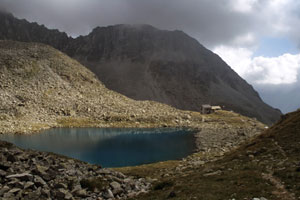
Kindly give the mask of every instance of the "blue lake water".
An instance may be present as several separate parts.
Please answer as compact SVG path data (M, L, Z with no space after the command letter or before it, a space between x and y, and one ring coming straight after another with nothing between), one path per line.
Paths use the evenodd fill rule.
M8 141L13 143L20 147L61 154L67 156L91 163L95 164L99 164L103 167L113 167L132 166L157 162L160 161L181 159L193 153L195 149L195 140L193 132L185 130L162 128L164 129L134 129L102 128L57 128L47 130L40 134L28 135L0 135L0 139Z

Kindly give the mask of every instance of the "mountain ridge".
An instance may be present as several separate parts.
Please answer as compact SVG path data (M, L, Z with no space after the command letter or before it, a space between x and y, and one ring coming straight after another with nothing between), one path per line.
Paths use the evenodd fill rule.
M6 32L1 28L0 33L0 39L9 39L30 42L39 42L48 44L64 52L77 60L88 68L110 89L136 100L153 100L173 106L180 109L200 111L202 104L208 103L225 106L226 110L233 110L247 116L254 117L265 123L269 124L277 120L281 113L262 102L257 92L218 56L201 45L198 41L181 31L162 31L150 25L117 25L105 27L97 27L88 35L75 38L68 37L65 33L57 31L48 32L44 26L39 30L39 25L16 19L11 16L0 16L0 25L7 27Z

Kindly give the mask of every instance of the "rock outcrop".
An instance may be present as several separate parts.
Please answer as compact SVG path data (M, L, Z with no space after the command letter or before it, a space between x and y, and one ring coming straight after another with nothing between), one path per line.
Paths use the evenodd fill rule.
M40 152L31 150L22 150L9 143L0 141L0 199L4 200L15 199L30 200L34 199L38 200L45 199L79 199L125 199L129 197L133 197L141 193L145 193L150 188L151 180L147 180L143 178L137 178L126 176L122 173L106 169L102 169L101 166L93 165L76 160L49 153Z
M96 74L106 87L136 100L153 100L173 106L180 109L199 111L202 104L207 103L222 105L228 110L233 110L246 116L255 117L265 123L269 124L278 120L281 112L269 106L263 102L256 91L245 81L236 74L221 58L204 47L186 34L180 31L163 31L148 25L119 25L100 28L95 28L88 36L81 36L75 39L67 37L67 35L56 30L47 30L44 26L40 26L35 23L29 23L24 20L19 20L8 14L0 14L0 39L7 39L31 42L40 42L48 44L66 53L83 64Z

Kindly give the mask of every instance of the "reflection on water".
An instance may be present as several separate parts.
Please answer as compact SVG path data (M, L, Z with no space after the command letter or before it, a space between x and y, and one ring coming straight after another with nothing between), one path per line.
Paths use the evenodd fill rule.
M174 129L129 129L107 128L57 128L45 131L41 134L29 135L0 135L0 139L12 142L18 146L24 148L29 148L44 151L52 152L64 155L88 162L101 165L104 167L113 167L130 166L182 158L192 153L195 148L194 135L189 131Z

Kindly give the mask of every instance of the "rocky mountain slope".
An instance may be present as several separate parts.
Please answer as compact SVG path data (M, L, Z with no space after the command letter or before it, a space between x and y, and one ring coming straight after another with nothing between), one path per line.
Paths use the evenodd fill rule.
M300 199L300 160L299 156L300 150L300 110L283 116L280 121L260 135L244 144L235 150L220 157L213 156L208 152L204 154L200 152L182 161L168 162L154 164L147 166L140 166L132 168L119 169L126 174L133 174L137 176L147 176L158 179L160 182L155 183L150 193L138 197L137 199L149 199L154 200L171 198L174 199L207 199L216 200L221 199L278 200L296 200Z
M180 31L163 31L148 25L119 25L100 28L95 28L88 36L81 36L75 39L67 37L65 33L47 29L34 23L29 23L24 20L19 20L10 15L1 13L0 18L0 39L9 39L23 41L40 42L48 44L66 53L86 66L109 88L136 100L152 100L168 104L180 109L200 111L201 104L208 103L225 106L227 110L233 110L247 116L254 117L269 124L277 120L281 113L263 102L256 91L245 81L241 78L219 57L204 47L191 37Z
M200 111L201 105L207 103L225 106L225 108L242 114L248 116L255 117L266 123L270 123L276 121L280 113L262 102L257 92L248 84L236 74L233 70L216 55L202 46L197 41L180 31L162 31L150 26L144 25L138 26L119 25L94 29L89 35L75 40L72 44L77 51L67 53L78 60L94 72L107 87L134 99L142 100L149 99L168 104L180 109Z
M209 115L202 115L198 112L182 111L160 103L148 101L135 101L108 89L97 79L93 73L76 61L55 49L46 45L35 43L26 43L0 40L0 133L32 133L46 128L57 127L160 127L168 126L173 127L190 127L196 129L211 130L208 137L199 137L199 144L201 141L201 148L209 149L213 146L230 149L246 139L259 133L265 126L255 120L244 117L232 112L223 111Z
M55 49L49 46L35 43L25 43L9 41L0 41L0 133L32 132L45 128L60 126L93 126L98 127L117 126L121 127L132 126L187 126L191 117L187 112L183 112L166 105L148 101L135 101L108 89L97 79L93 73L76 61ZM202 120L200 116L194 120Z

